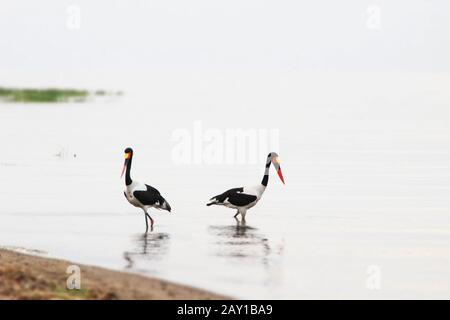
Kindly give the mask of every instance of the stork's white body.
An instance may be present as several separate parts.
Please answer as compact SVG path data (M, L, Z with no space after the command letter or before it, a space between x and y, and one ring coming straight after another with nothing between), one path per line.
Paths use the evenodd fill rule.
M144 191L147 189L146 185L139 182L133 180L133 181L130 185L126 186L126 188L124 191L126 197L129 203L136 207L141 208L146 212L148 211L146 210L152 206L146 206L141 203L137 198L133 196L133 192L136 191Z

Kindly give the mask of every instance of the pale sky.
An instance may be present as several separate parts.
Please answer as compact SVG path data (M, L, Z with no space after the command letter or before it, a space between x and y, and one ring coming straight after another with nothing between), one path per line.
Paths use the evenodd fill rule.
M450 2L443 0L390 0L296 1L234 0L222 1L200 0L189 1L181 0L159 1L137 0L68 1L54 0L27 1L23 0L1 0L0 9L0 85L71 85L78 86L89 85L125 88L154 74L167 72L173 74L212 72L252 73L271 72L401 72L446 73L450 71ZM80 9L80 29L69 29L71 5Z

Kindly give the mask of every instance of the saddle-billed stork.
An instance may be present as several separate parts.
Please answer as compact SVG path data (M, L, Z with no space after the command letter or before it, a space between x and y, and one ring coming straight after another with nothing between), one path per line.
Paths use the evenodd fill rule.
M269 171L271 164L273 164L277 172L280 179L284 184L284 180L280 165L280 160L277 153L271 152L267 157L264 176L260 184L256 186L235 188L225 191L225 192L210 199L211 202L207 204L207 206L216 205L222 205L231 208L237 209L237 212L234 216L235 219L240 213L243 222L245 219L246 211L256 205L261 198L267 186L269 178Z
M147 212L149 208L153 208L171 211L171 208L168 202L163 198L158 190L149 185L140 183L132 180L130 174L133 156L133 150L130 148L125 148L125 160L121 175L122 178L125 171L125 181L126 187L124 194L129 203L136 207L140 208L145 212L146 234L148 231L148 223L147 216L151 222L151 230L153 230L154 221Z

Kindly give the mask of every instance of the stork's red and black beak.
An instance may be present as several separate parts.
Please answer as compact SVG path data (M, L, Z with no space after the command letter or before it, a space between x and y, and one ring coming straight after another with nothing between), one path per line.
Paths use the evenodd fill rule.
M284 179L281 169L280 165L277 171L278 175L280 179L283 183L284 185L285 183Z
M280 164L280 160L279 157L276 157L274 160L275 169L277 170L277 173L279 177L283 184L285 184L284 178L282 172Z
M121 178L122 178L125 171L127 167L129 159L130 159L131 155L131 153L129 152L124 154L125 159L123 167L121 174Z

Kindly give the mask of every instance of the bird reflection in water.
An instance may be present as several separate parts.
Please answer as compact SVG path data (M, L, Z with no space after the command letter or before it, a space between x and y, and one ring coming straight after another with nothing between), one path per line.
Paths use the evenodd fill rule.
M269 240L255 228L247 225L245 221L238 221L236 218L236 225L222 226L210 226L209 230L211 234L215 235L216 239L214 242L216 245L216 255L230 258L243 259L241 258L254 259L260 259L264 265L268 263L268 258L271 252L271 248L269 244Z
M249 226L243 221L236 221L236 225L220 226L210 226L209 231L214 237L213 243L214 245L214 255L224 259L228 264L233 265L235 272L229 274L228 281L235 281L241 283L246 279L241 276L243 268L246 270L255 270L254 276L257 278L258 270L264 271L260 280L267 287L274 290L280 287L283 280L283 267L284 239L280 243L272 244L269 243L269 239L256 228Z
M157 267L167 254L170 243L170 235L167 233L161 233L151 232L134 236L133 239L134 248L130 251L124 251L124 258L127 262L126 269L136 269L136 265L142 262L146 264L146 267L144 271L150 271L157 272Z

